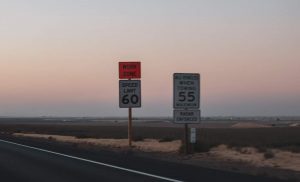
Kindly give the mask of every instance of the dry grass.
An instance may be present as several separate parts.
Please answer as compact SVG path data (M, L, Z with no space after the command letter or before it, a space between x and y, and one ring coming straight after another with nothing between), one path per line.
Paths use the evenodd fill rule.
M275 149L268 149L267 153L262 153L257 150L256 148L250 147L245 147L240 150L236 150L225 145L220 145L220 146L212 148L210 152L209 151L210 155L223 160L243 161L251 164L255 166L259 166L272 167L292 170L300 172L300 153L294 153L286 151L283 151ZM270 156L266 158L266 154L272 156Z
M51 135L41 134L32 134L16 133L13 135L17 136L48 139L61 142L65 142L81 144L87 144L104 146L113 147L118 147L116 148L122 147L124 148L128 146L128 140L126 139L106 139L84 138L79 138L72 136ZM138 149L143 151L150 152L177 152L180 146L181 142L178 140L171 141L162 143L160 142L156 139L145 139L142 141L133 142L133 146Z
M251 147L243 147L231 148L225 145L220 145L211 149L212 150L207 151L207 155L213 156L215 159L224 160L239 161L243 161L255 166L264 167L273 167L278 168L287 169L300 172L300 153L295 153L273 149L269 149L265 151L261 151L255 148ZM87 144L97 146L105 146L117 148L127 148L128 144L128 139L105 139L83 138L79 138L72 136L51 135L41 134L32 134L16 133L13 135L17 136L39 138L64 142L79 144ZM181 142L178 140L161 142L156 139L145 139L142 141L133 142L133 145L136 149L147 152L159 152L176 153L179 149ZM191 156L191 160L195 159L199 156L196 154Z
M197 128L197 139L198 141L195 148L197 152L206 152L211 148L219 145L224 144L230 147L254 147L262 151L272 148L295 152L300 152L300 127L271 127L267 128ZM59 124L55 125L29 124L2 124L0 127L0 131L14 133L18 132L27 133L33 133L59 135L74 136L78 138L100 138L127 139L127 126L91 126ZM138 126L133 128L133 133L135 141L142 141L147 138L156 139L163 141L165 140L169 141L183 139L183 128L149 127Z

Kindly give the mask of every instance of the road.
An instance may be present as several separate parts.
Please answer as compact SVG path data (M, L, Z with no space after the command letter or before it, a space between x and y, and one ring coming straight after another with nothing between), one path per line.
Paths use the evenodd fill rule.
M194 166L169 162L143 157L136 156L129 153L118 153L107 151L93 151L75 148L70 145L55 144L55 142L38 141L27 139L0 137L0 181L19 182L23 181L38 182L42 181L45 182L56 182L103 181L107 182L120 181L136 182L165 181L175 182L184 181L213 181L232 182L236 181L251 182L273 182L277 180L262 177L256 177L243 174L234 173L202 168Z

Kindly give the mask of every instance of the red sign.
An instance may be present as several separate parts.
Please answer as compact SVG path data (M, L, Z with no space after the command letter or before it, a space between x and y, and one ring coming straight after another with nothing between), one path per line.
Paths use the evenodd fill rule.
M122 79L141 78L141 63L139 62L119 62L119 78Z

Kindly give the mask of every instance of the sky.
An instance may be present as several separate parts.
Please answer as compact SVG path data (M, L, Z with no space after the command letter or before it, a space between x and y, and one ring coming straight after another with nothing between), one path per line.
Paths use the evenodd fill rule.
M203 116L300 116L300 1L296 0L218 0L150 0L0 0L0 116L127 116L127 110L119 108L118 83L118 61L141 61L142 71L142 108L133 109L134 116L172 116L173 88L172 74L176 72L201 74L201 111Z

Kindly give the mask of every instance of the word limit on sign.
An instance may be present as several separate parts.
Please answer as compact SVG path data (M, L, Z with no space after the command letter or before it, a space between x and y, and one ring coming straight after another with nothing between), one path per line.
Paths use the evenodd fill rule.
M200 75L196 73L188 74L190 73L174 73L173 77L174 83L174 108L179 109L199 108L200 92Z
M122 108L132 108L141 107L141 81L139 80L119 80L119 107Z

